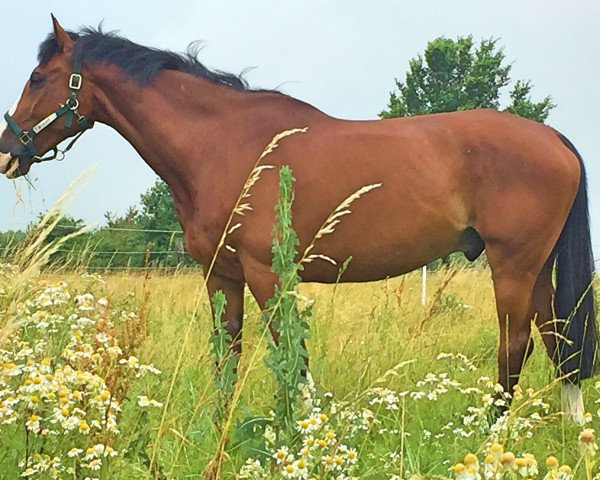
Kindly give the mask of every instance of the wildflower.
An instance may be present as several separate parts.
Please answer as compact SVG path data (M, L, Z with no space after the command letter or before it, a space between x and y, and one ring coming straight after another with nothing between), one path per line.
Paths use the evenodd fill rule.
M62 426L67 430L71 430L77 427L80 423L80 419L78 417L71 415L73 416L68 417L63 423L62 421Z
M89 433L90 429L90 428L88 424L85 420L83 420L79 422L79 432L85 434Z
M303 441L303 445L310 448L311 447L315 444L315 440L313 436L311 435L312 436L307 436Z
M289 457L288 448L286 447L282 447L276 451L273 455L273 458L275 458L277 462L277 464L281 464L286 462L287 461Z
M570 480L572 477L573 472L570 466L566 465L564 465L559 468L559 476L560 480Z
M463 461L466 467L467 467L471 468L478 472L479 468L479 463L477 458L474 454L470 453L465 456Z
M503 453L503 447L501 444L497 443L493 443L490 447L489 451L496 461L500 461L501 457Z
M101 332L95 335L97 336L95 337L98 342L102 344L105 344L109 342L110 338L105 332Z
M327 455L322 457L322 463L325 467L326 470L330 470L330 469L334 468L335 464L334 457L330 455Z
M526 454L521 458L515 458L514 464L519 474L524 478L537 476L538 471L537 468L537 462L532 454Z
M105 448L103 444L97 444L92 447L96 456L99 457L104 453L104 450Z
M456 463L451 469L455 476L456 480L473 480L478 477L473 475L472 471L462 463Z
M349 463L354 464L356 463L358 459L358 455L356 449L352 448L351 448L346 452L346 456Z
M318 415L312 414L309 418L308 420L310 424L311 428L311 430L315 430L321 425L322 421Z
M284 466L281 473L286 478L292 478L296 476L296 468L294 464L289 464Z
M501 476L502 471L502 467L497 458L492 454L488 454L484 461L483 471L483 475L486 480L499 480Z
M128 360L122 359L118 362L121 364L125 364L130 368L135 369L139 368L140 363L136 356L129 356Z
M513 453L509 451L502 454L500 458L500 464L502 465L503 469L509 470L513 470L516 468L515 463L516 458L514 454L515 453Z
M304 419L299 421L298 422L297 428L300 433L304 434L309 432L312 430L310 422L308 419Z
M536 460L534 455L529 453L525 453L523 456L527 464L527 475L531 477L535 477L538 475L538 471L537 460Z
M309 459L307 458L312 458L312 456L308 447L304 447L300 450L299 454L302 458Z
M95 450L91 447L88 447L86 451L86 454L84 458L86 460L90 460L94 458L96 458L97 455Z
M164 404L153 399L150 399L146 396L139 396L138 399L138 405L141 407L154 407L161 408Z
M87 468L88 468L91 470L100 470L102 467L102 461L99 459L95 459L93 460L87 464Z
M83 454L83 450L75 447L68 451L67 453L68 457L69 457L73 458L79 456L82 452Z
M579 446L582 454L587 455L594 456L598 450L598 446L596 443L593 429L584 429L579 435Z
M305 478L308 474L308 465L306 461L302 459L298 459L294 464L294 466L296 469L297 476L300 478Z

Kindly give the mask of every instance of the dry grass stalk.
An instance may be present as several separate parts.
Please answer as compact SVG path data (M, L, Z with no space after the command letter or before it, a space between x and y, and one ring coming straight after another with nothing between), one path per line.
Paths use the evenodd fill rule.
M336 227L341 221L342 217L351 214L350 206L355 201L367 193L382 186L382 182L362 187L348 197L341 203L336 208L327 218L318 231L311 242L305 250L299 263L309 263L316 259L321 259L337 265L337 262L329 256L322 254L314 254L310 253L319 239L334 232Z

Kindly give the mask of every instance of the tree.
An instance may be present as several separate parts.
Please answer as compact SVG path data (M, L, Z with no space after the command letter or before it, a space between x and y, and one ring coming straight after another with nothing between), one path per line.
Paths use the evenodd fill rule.
M177 217L170 187L162 179L157 179L153 186L141 195L141 210L137 216L137 220L143 229L164 230L181 230L181 226Z
M180 224L176 212L170 187L162 179L157 179L153 186L141 195L141 209L136 219L142 229L147 230L144 234L148 244L155 253L150 254L153 260L160 260L165 264L193 263L189 257L183 254L183 243Z
M388 107L379 114L381 118L389 118L481 108L501 109L500 100L503 88L509 86L512 64L505 64L505 56L502 49L496 48L497 39L482 40L478 47L474 45L472 36L460 37L456 40L440 37L428 43L423 56L420 55L409 61L409 70L404 81L395 80L398 92L391 92ZM510 102L505 110L542 123L548 116L551 109L555 107L549 96L536 103L530 97L532 82L519 80L514 85L509 94Z

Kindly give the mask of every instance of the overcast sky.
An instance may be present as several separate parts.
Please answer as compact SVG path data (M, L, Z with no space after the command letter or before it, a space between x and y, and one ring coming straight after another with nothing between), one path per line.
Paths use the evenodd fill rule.
M72 29L88 25L96 26L103 19L106 30L116 30L137 43L181 51L194 39L206 42L200 58L207 66L236 73L253 66L247 77L253 87L276 88L310 103L332 115L352 119L373 119L386 105L396 77L403 77L410 59L423 50L428 41L440 35L451 37L472 34L477 39L497 37L513 67L512 79L532 79L536 100L550 94L557 105L547 122L570 138L582 155L587 165L590 190L592 224L600 220L600 69L600 1L519 0L489 1L482 0L374 1L344 0L336 1L228 0L210 1L137 1L67 2L58 0L41 2L13 2L1 12L3 33L0 37L0 109L6 110L13 104L35 64L38 45L51 29L50 12L54 13L65 28ZM0 230L21 227L51 205L70 182L93 164L97 166L69 208L69 213L90 223L102 223L104 212L124 213L155 180L154 174L127 143L109 128L99 125L84 135L65 161L34 166L29 177L34 189L22 178L15 182L23 200L17 204L14 183L0 179ZM600 225L594 225L595 256L600 257Z

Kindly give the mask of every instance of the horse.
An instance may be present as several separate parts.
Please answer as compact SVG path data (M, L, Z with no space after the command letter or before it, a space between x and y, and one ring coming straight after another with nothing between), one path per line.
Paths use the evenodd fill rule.
M223 230L263 147L278 133L297 127L307 131L287 138L268 156L271 167L291 166L295 179L294 224L302 252L339 202L366 185L382 184L352 205L352 213L337 225L334 233L318 239L319 250L339 261L352 257L341 282L370 282L404 274L455 251L474 261L485 249L492 277L500 332L498 351L498 382L505 392L511 393L532 350L531 327L536 324L562 385L566 408L573 418L581 420L584 411L580 382L594 375L597 346L597 330L592 291L593 269L585 167L580 155L568 139L553 128L507 113L484 109L381 120L353 121L333 118L309 104L276 91L251 89L242 77L208 69L192 53L180 54L138 45L125 38L93 28L67 32L52 15L53 30L39 47L38 61L18 101L7 113L0 129L0 171L10 178L27 174L33 164L63 155L81 134L98 122L111 126L130 143L149 166L170 186L188 253L205 267L213 262L206 282L209 296L222 289L228 301L224 315L235 353L240 354L245 284L263 309L279 281L271 266L271 234L275 220L274 208L278 195L277 169L264 169L251 191L251 210L246 211L241 226L227 236L227 248L219 248ZM303 282L335 283L338 279L338 267L326 261L312 261L300 273ZM66 150L58 150L59 143L73 138Z

